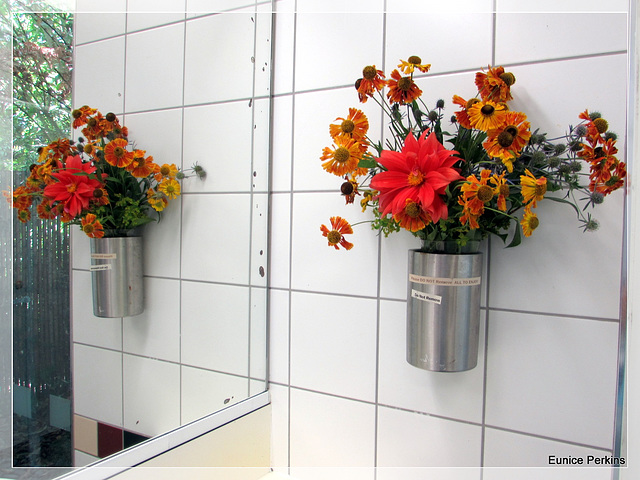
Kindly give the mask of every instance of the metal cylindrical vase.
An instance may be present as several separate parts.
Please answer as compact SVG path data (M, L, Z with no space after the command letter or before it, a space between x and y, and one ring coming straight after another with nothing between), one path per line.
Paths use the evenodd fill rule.
M477 365L479 333L482 262L482 253L449 254L429 253L412 249L409 253L409 274L407 308L407 360L410 364L422 369L439 372L456 372L470 370Z
M95 316L113 318L139 315L144 309L143 268L143 236L138 236L122 237L96 238L90 239L91 247L91 267L93 298L93 308Z

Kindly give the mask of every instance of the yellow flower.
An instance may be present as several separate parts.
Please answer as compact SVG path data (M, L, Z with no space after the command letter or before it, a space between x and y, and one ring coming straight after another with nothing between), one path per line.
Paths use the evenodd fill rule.
M362 144L351 138L338 136L334 140L334 148L325 147L323 151L323 155L319 158L323 161L322 166L324 170L335 175L342 177L347 174L354 173L357 175L361 173L358 168L358 164L363 154L366 150L367 146Z
M173 199L177 198L180 194L180 185L178 181L174 179L170 178L165 180L158 186L158 190L165 194L168 199Z
M486 132L493 129L501 128L505 123L506 105L488 101L480 101L475 103L468 108L468 112L470 123L472 127Z
M532 213L530 206L526 206L521 224L523 231L524 237L530 237L535 229L539 226L539 222L538 218L536 214Z
M422 64L421 58L417 56L410 56L407 61L400 60L401 63L397 65L403 73L408 74L412 74L414 71L414 69L417 69L423 73L427 73L432 65L430 64Z
M544 177L537 178L527 169L525 169L526 175L520 175L521 185L521 190L524 204L532 207L536 207L538 201L542 200L547 189L547 179Z

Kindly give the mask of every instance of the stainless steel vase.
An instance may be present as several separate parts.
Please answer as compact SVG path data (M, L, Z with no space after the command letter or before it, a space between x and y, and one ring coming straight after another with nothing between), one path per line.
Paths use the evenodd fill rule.
M143 236L129 236L124 237L94 238L90 239L91 249L91 267L93 298L93 308L95 316L113 318L139 315L144 309L143 270Z
M449 254L429 253L412 249L409 253L409 276L407 302L407 360L410 364L422 369L439 372L456 372L469 370L477 366L479 334L482 258L482 253Z

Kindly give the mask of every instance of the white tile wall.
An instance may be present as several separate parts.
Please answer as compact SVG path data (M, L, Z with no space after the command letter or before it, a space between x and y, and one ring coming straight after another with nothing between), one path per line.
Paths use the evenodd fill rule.
M129 140L159 164L170 163L187 170L197 162L208 172L204 182L192 177L182 181L182 196L169 204L160 221L145 226L145 312L135 317L112 319L95 318L92 313L88 239L79 231L72 234L73 286L74 382L76 413L146 435L155 435L265 390L267 370L266 326L268 265L269 169L266 161L270 142L271 6L252 1L148 0L80 0L76 28L74 104L96 107L104 114L112 110L129 129Z
M478 69L502 63L516 75L513 108L525 111L534 127L542 127L550 136L562 135L584 109L601 111L617 134L624 134L626 109L626 2L606 4L565 0L559 2L394 0L349 3L282 0L276 2L276 23L273 158L270 365L273 411L273 463L279 470L304 480L319 478L374 478L367 467L374 466L376 480L415 479L461 480L500 479L610 478L610 469L549 469L548 454L610 455L613 436L622 227L622 195L614 195L595 213L602 226L596 234L583 235L572 211L544 201L539 205L540 229L520 247L506 250L498 238L484 245L485 275L479 365L469 372L450 374L423 372L405 362L405 327L407 251L420 243L407 233L380 240L367 224L357 225L349 239L356 245L348 252L329 249L318 227L337 214L354 223L372 218L355 206L346 206L337 191L341 179L322 172L319 157L329 144L328 124L354 106L368 113L374 141L385 135L378 106L372 101L359 105L353 85L363 66L374 64L389 73L403 57L418 55L433 68L416 78L428 106L442 97L451 115L451 95L475 96L474 75ZM596 46L582 39L593 23L607 39Z

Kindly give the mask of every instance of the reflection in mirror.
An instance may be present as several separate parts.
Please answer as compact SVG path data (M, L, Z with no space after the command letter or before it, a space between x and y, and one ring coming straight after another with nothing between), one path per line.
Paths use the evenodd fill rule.
M74 20L72 109L88 105L104 113L113 112L128 130L128 142L152 155L156 163L173 165L186 170L196 162L208 172L205 180L183 179L181 195L164 210L161 222L145 225L143 237L145 308L141 315L118 318L101 318L93 315L89 239L76 225L61 230L70 234L70 280L59 275L53 285L71 285L70 334L58 336L70 345L72 389L64 405L50 400L46 415L49 429L58 412L66 412L67 459L55 465L83 466L246 399L266 390L266 314L271 56L271 2L237 2L231 11L229 2L206 2L206 10L184 9L185 1L163 2L163 12L144 11L137 7L154 8L146 3L128 1L129 11L121 10L125 2L78 0ZM37 408L32 405L14 408L14 418ZM33 398L36 384L26 382L25 399ZM28 452L24 466L42 465ZM37 139L41 146L67 134ZM34 371L51 365L33 363ZM39 293L40 285L35 282L28 287ZM55 321L62 324L65 314L58 314ZM47 449L44 443L37 443L41 453ZM166 7L175 2L175 11Z

